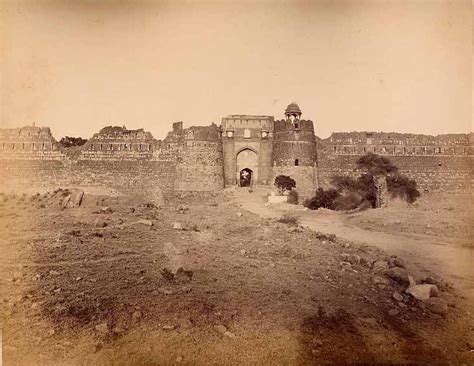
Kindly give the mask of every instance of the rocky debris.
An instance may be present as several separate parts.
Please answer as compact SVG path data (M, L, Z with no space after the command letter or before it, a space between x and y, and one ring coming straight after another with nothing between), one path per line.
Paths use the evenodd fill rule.
M173 325L166 325L162 326L162 329L165 330L174 330L175 328L175 326Z
M179 267L174 276L175 279L179 282L188 282L192 280L193 275L193 271L189 270L185 270L183 267Z
M372 268L373 272L378 273L384 273L389 270L389 266L387 262L380 260L382 261L377 261L373 263Z
M153 226L153 221L151 220L141 219L137 221L133 224L140 224L148 226Z
M103 335L105 335L109 333L109 328L107 323L102 323L97 325L96 325L94 329L98 332Z
M241 212L237 212L237 216L240 217L244 216L243 215Z
M227 327L223 325L219 324L218 325L214 325L214 327L213 327L218 333L223 334L226 332L227 332Z
M444 299L436 297L432 297L434 298L430 298L423 302L425 303L427 308L434 313L443 315L448 313L448 305L446 301Z
M61 202L61 207L65 208L70 207L78 207L81 205L84 194L84 191L74 188L75 189L70 189L65 191L65 195Z
M359 265L361 262L361 258L359 255L355 254L342 253L341 256L341 257L345 263L346 261L352 265Z
M177 210L179 213L183 214L190 209L189 208L187 205L181 204L177 207L176 211Z
M408 276L409 276L407 270L403 268L398 267L394 267L389 269L384 273L388 276L388 277L397 282L404 285L409 285L410 282Z
M388 262L389 268L397 267L401 268L406 269L405 263L402 260L395 256L388 258Z
M235 334L229 331L225 331L227 332L224 332L224 336L230 338L235 338L236 336Z
M412 276L408 275L409 285L409 287L415 286L416 285L416 281L415 280Z
M372 282L375 284L381 284L385 285L389 284L389 280L383 277L377 276L376 276L372 278Z
M173 225L173 229L178 230L183 230L183 228L182 224L178 222L174 222Z
M390 309L388 312L389 315L391 316L395 316L399 314L400 312L399 310L394 308L395 309Z
M416 285L408 288L405 292L410 295L414 297L416 299L421 301L425 301L429 299L438 293L438 289L437 289L436 285L426 284L422 284L420 285Z
M394 292L392 296L393 298L394 299L399 302L402 302L403 301L403 297L400 293L396 292Z

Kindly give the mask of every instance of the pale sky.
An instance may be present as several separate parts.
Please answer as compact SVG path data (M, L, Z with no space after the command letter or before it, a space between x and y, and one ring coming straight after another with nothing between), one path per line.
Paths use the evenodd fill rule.
M303 117L314 121L316 134L324 138L337 131L388 131L433 134L470 132L472 116L472 10L470 1L311 1L305 2L283 1L160 2L130 1L1 1L1 73L0 126L16 127L31 124L50 126L57 140L66 135L88 138L105 125L125 125L130 129L145 128L157 138L164 138L174 121L184 121L185 126L210 124L229 114L268 114L280 119L287 104L296 100L303 112Z

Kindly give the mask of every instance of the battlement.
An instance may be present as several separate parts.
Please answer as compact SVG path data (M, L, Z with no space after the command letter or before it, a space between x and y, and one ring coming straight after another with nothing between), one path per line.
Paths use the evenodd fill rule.
M5 151L27 152L30 151L50 151L58 149L58 144L52 135L50 128L46 127L27 126L19 128L0 129L0 150Z
M296 120L292 121L288 119L286 120L276 120L274 123L274 132L276 133L280 132L297 131L303 131L307 132L314 133L314 128L313 121L309 120Z

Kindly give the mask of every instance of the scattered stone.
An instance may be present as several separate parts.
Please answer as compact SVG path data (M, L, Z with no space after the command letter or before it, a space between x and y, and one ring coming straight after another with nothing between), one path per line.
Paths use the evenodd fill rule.
M243 215L241 212L237 212L237 216L240 217L244 216Z
M415 286L416 285L416 281L415 280L412 276L408 275L409 285L409 287Z
M385 277L376 276L372 278L373 283L376 284L383 284L387 285L389 283L388 279L384 278Z
M183 361L183 357L182 356L178 356L175 360L177 363L181 363Z
M139 311L135 311L132 315L132 319L135 321L139 321L141 319L142 315L143 314Z
M214 328L218 333L225 334L226 331L227 333L227 327L223 325L219 324L220 325L214 325Z
M104 335L109 333L109 329L107 323L103 323L96 325L95 328L96 331Z
M388 260L388 264L390 268L397 267L401 268L406 269L405 263L400 259L396 257L390 257Z
M189 270L185 270L183 267L179 267L174 277L177 281L182 282L188 282L192 280L193 275L193 271Z
M54 270L50 270L49 274L52 276L59 276L60 274L59 272Z
M189 207L183 204L180 204L177 208L177 210L178 212L183 214L190 209L189 208Z
M343 270L345 268L349 268L351 267L351 263L343 261L341 263L340 261L340 266Z
M432 295L432 293L437 293L438 291L436 285L427 284L423 284L421 285L417 285L410 287L405 291L406 293L411 295L412 296L416 299L421 301L425 301L429 299Z
M103 207L101 207L101 213L108 214L113 212L111 208L107 206Z
M153 226L153 221L151 220L141 219L137 221L136 220L135 224L142 224L148 226Z
M225 337L231 338L235 338L236 336L235 334L229 331L226 331L224 334Z
M161 328L164 330L174 330L175 328L175 326L173 325L165 325Z
M172 290L164 288L160 288L159 287L158 292L165 295L172 295L174 292Z
M398 267L394 267L387 270L385 274L390 278L399 283L404 285L408 285L409 283L408 273L406 269Z
M391 316L395 316L399 314L399 310L397 309L392 309L388 311L388 314Z
M240 253L243 257L247 252L245 251L247 250L242 249L241 248Z
M407 305L405 303L401 302L400 303L399 301L398 306L402 308L407 308Z
M82 279L82 277L79 276L74 279L77 281L83 280Z
M183 230L183 227L181 223L177 222L173 223L173 229L178 230Z
M403 301L403 296L397 292L394 292L392 296L393 298L394 299L399 302Z
M373 263L372 270L377 273L382 273L386 272L389 268L388 263L385 261L377 261Z
M448 313L448 305L446 301L444 299L436 297L434 297L428 299L424 302L429 310L433 312L434 313L443 315ZM436 285L432 285L430 286L434 286Z

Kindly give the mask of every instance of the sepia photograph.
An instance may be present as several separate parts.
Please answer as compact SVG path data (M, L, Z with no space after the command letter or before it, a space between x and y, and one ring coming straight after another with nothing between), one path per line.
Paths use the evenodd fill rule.
M0 366L307 365L474 365L474 263L473 2L469 0L0 0Z

